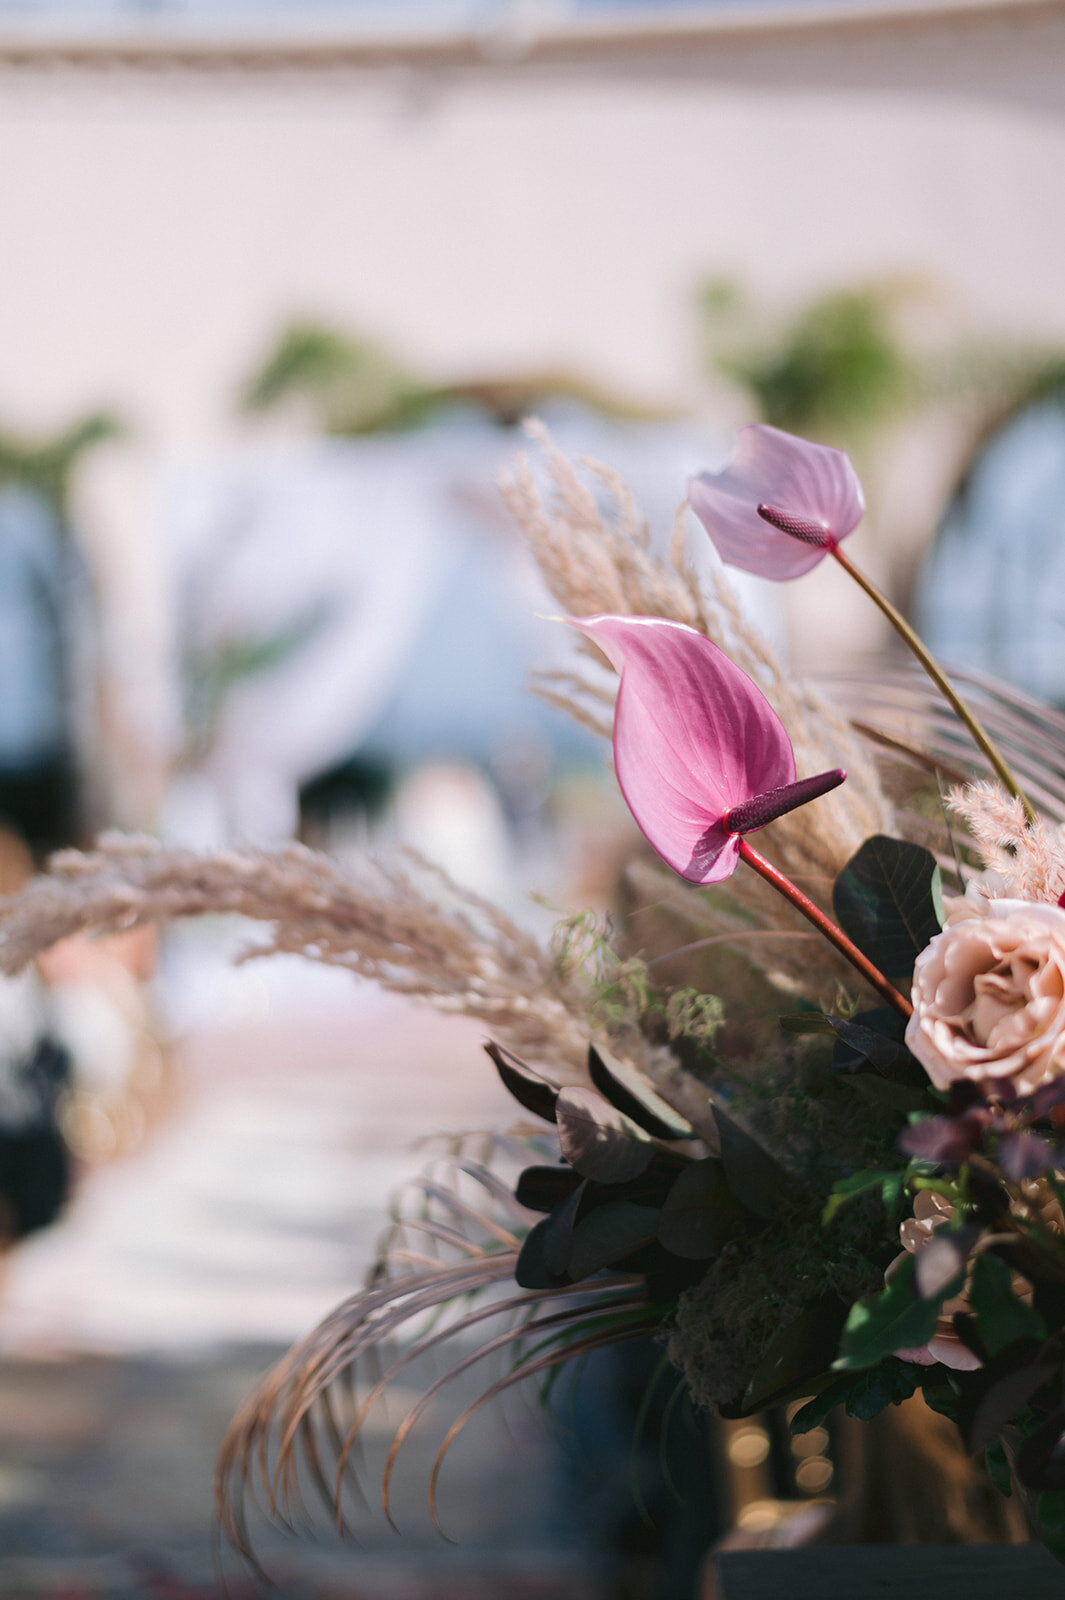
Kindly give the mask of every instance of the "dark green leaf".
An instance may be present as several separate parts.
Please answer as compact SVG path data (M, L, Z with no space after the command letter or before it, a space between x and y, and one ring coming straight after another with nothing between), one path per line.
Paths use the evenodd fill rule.
M935 1297L921 1299L916 1292L914 1257L906 1255L881 1293L860 1299L852 1308L845 1327L835 1370L855 1370L871 1367L899 1349L925 1345L936 1331L939 1309L943 1299L960 1290L965 1276L961 1273Z
M969 1451L982 1451L1002 1429L1013 1422L1036 1393L1060 1371L1060 1364L1048 1359L1040 1359L1040 1346L1033 1342L1022 1342L1011 1347L1002 1355L989 1361L965 1390L959 1402L957 1418Z
M869 959L892 980L906 980L911 976L915 958L944 926L940 870L932 854L923 847L877 834L866 841L837 878L832 900L839 924Z
M583 1176L605 1184L629 1182L646 1170L655 1152L655 1145L638 1126L593 1090L577 1087L567 1087L559 1092L556 1107L556 1118L563 1157Z
M989 1355L993 1358L1017 1339L1043 1339L1046 1332L1041 1318L1035 1310L1017 1297L1013 1290L1013 1275L1007 1262L992 1254L982 1253L973 1265L969 1293L969 1302L976 1321L980 1337Z
M527 1110L549 1122L554 1122L558 1087L533 1069L512 1052L491 1040L485 1048L496 1067L502 1081L512 1096Z
M689 1123L669 1106L636 1071L610 1054L603 1046L591 1045L589 1049L589 1072L593 1084L609 1101L653 1137L666 1140L686 1140L694 1137L694 1131Z
M1040 1423L1025 1439L1017 1453L1016 1461L1018 1478L1026 1487L1044 1491L1065 1491L1065 1411L1058 1409Z
M1012 1495L1012 1479L1008 1460L1001 1441L996 1437L988 1446L985 1453L985 1466L990 1480L995 1489L1006 1499Z
M745 1411L756 1411L785 1400L793 1393L808 1393L811 1382L830 1370L847 1310L841 1301L831 1298L812 1306L775 1335L749 1383L743 1401Z
M788 1181L786 1172L768 1152L715 1101L712 1108L720 1139L722 1161L730 1190L739 1202L760 1217L770 1221L776 1216Z
M597 1207L579 1221L574 1229L568 1268L569 1276L576 1282L599 1270L623 1260L656 1240L659 1213L656 1209L625 1202L618 1202Z
M866 1073L842 1075L842 1080L855 1094L875 1107L880 1107L900 1120L912 1113L926 1109L928 1104L927 1089L891 1080L870 1072Z
M715 1255L736 1231L742 1219L742 1215L726 1179L722 1162L718 1158L710 1157L686 1167L673 1184L661 1212L658 1229L658 1241L670 1252L685 1259L703 1260Z
M792 1434L797 1435L819 1425L838 1405L843 1405L848 1415L863 1421L870 1420L892 1404L896 1404L910 1397L922 1382L925 1370L890 1356L874 1368L852 1374L848 1373L834 1380L794 1416L790 1425Z
M863 1062L888 1078L905 1077L915 1081L915 1073L921 1071L912 1054L901 1041L893 1038L878 1029L868 1026L859 1019L849 1021L843 1018L829 1017L834 1033L842 1048L836 1052L834 1063L838 1070L852 1070Z
M543 1242L543 1260L548 1272L558 1275L567 1274L572 1248L573 1236L577 1219L587 1184L582 1182L576 1190L556 1207L545 1221Z
M565 1275L552 1271L545 1260L545 1243L552 1218L548 1217L539 1222L528 1234L520 1251L514 1274L515 1280L519 1287L530 1290L547 1289L559 1287L568 1281Z
M828 1383L793 1416L790 1423L790 1430L793 1436L798 1436L822 1424L835 1408L844 1402L854 1380L849 1374L836 1378Z
M878 1415L890 1405L897 1404L911 1396L920 1384L925 1370L913 1364L890 1357L877 1366L858 1375L845 1400L845 1409L848 1415L862 1421L867 1421Z
M535 1166L524 1169L518 1179L515 1196L519 1204L531 1210L549 1212L569 1197L581 1183L580 1175L568 1166L559 1164L552 1166Z
M1040 1494L1035 1504L1035 1518L1041 1540L1059 1561L1065 1561L1065 1492L1053 1491Z
M862 1194L876 1190L880 1190L885 1206L889 1208L897 1204L901 1192L903 1173L899 1172L891 1173L878 1170L865 1170L840 1180L835 1184L823 1211L822 1220L824 1224L830 1223L840 1208L850 1200Z

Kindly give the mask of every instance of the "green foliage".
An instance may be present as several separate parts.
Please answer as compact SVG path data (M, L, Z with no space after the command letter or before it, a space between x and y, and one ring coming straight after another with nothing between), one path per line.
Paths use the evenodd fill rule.
M384 347L371 340L345 334L311 322L296 322L284 330L275 349L247 386L242 400L247 411L264 412L295 398L310 405L322 430L333 435L350 436L404 428L422 420L432 410L434 390L406 369Z
M870 1420L891 1405L899 1403L912 1395L921 1383L922 1373L919 1367L890 1356L872 1368L839 1377L827 1385L793 1416L790 1426L791 1433L797 1436L821 1424L837 1406L843 1405L847 1415L863 1421Z
M749 304L737 286L719 278L703 286L700 301L708 363L727 378L744 386L754 397L763 420L791 432L816 437L823 434L847 436L882 423L903 407L917 387L917 371L893 326L898 290L881 286L832 291L817 297L766 335L767 318Z
M808 1305L799 1316L779 1329L767 1348L746 1389L743 1402L744 1410L753 1412L784 1402L796 1394L808 1393L811 1385L825 1373L837 1344L845 1308L834 1296Z
M378 341L309 321L296 321L283 330L272 352L247 384L241 400L246 411L261 413L294 401L307 408L319 430L342 437L406 430L423 425L439 412L460 405L476 408L501 425L513 425L551 398L565 398L608 416L645 420L665 416L661 410L635 402L564 371L536 372L512 378L484 378L434 384L410 368Z
M51 439L38 441L26 439L7 432L0 432L0 486L18 486L40 494L61 514L65 509L72 472L84 455L96 445L122 436L126 430L117 418L109 413L93 412Z
M885 1172L877 1170L865 1170L837 1181L824 1207L822 1218L825 1225L831 1223L842 1206L860 1195L879 1191L885 1209L889 1212L895 1212L900 1201L906 1176L904 1172Z
M330 607L317 602L308 607L288 625L272 632L243 638L224 639L206 647L189 646L184 660L186 725L192 750L203 751L211 744L227 697L235 686L282 666L316 635L329 617Z
M717 996L703 993L693 988L678 988L669 995L665 1009L665 1024L669 1039L674 1042L682 1038L707 1046L712 1044L724 1021L724 1002Z
M721 999L691 988L678 989L664 996L655 988L647 963L639 957L622 958L613 947L613 930L608 920L587 909L559 920L552 933L551 950L555 972L563 982L570 982L584 990L590 1018L613 1036L623 1035L626 1030L660 1026L672 1043L684 1038L704 1047L710 1044L723 1022L724 1011Z
M899 1349L922 1346L933 1336L936 1330L940 1308L944 1301L959 1292L964 1282L964 1268L929 1297L918 1295L915 1274L916 1258L908 1255L901 1260L891 1279L879 1293L865 1297L853 1306L846 1322L835 1369L845 1371L872 1367Z
M969 1299L981 1340L992 1359L1017 1339L1045 1339L1046 1330L1041 1318L1034 1308L1019 1299L1014 1291L1012 1271L1005 1261L987 1251L977 1257L973 1265L969 1289Z
M1040 1539L1059 1561L1065 1561L1065 1491L1048 1491L1039 1495L1035 1503L1034 1513Z

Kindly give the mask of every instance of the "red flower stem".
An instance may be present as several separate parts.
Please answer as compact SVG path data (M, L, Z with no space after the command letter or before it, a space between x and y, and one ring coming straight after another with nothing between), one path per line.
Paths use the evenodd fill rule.
M789 900L840 952L881 996L907 1019L912 1015L912 1006L833 921L828 917L800 890L749 843L746 837L740 836L738 840L739 856L775 889Z
M1022 803L1029 826L1036 822L1036 813L1005 760L980 722L959 695L933 658L920 638L898 610L878 588L842 551L836 542L832 541L829 547L832 555L878 607L898 633L966 728L1007 790Z

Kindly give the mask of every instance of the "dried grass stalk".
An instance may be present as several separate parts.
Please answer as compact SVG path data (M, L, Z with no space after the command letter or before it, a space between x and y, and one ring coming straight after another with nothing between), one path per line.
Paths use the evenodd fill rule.
M506 503L525 535L552 595L571 616L605 613L660 616L693 627L718 643L759 685L787 727L802 775L843 765L850 781L841 789L773 825L765 836L768 847L787 872L815 874L830 881L869 834L892 831L892 812L874 766L847 721L815 688L792 678L765 639L753 628L720 566L698 576L687 559L683 507L675 523L670 558L665 561L652 551L649 533L622 478L603 465L582 459L581 465L599 491L598 496L537 422L526 425L543 452L550 481L550 495L542 497L528 458L523 456L501 486ZM591 671L541 677L534 687L594 731L607 731L600 682ZM578 647L590 664L601 659L588 640Z
M948 798L951 808L964 820L986 869L1000 881L987 887L989 897L1001 896L1054 904L1065 890L1065 829L1038 817L1033 825L1027 826L1023 804L993 781L978 781L953 790Z
M475 1018L514 1050L568 1078L583 1075L592 1026L579 973L562 969L549 953L492 904L461 888L415 855L391 871L367 860L353 877L324 856L295 844L272 851L241 849L206 856L162 847L150 839L106 836L94 853L64 852L52 858L49 871L0 904L0 970L14 974L59 939L84 931L111 932L137 925L206 914L233 913L272 925L269 942L246 951L246 957L290 951L373 980L389 991L427 1001L440 1010Z

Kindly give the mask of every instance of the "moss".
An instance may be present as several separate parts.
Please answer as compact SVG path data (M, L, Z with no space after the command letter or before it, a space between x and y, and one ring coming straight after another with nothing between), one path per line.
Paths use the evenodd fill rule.
M739 1398L774 1336L812 1304L832 1296L849 1303L883 1285L886 1230L882 1212L855 1204L827 1229L816 1219L793 1212L775 1219L772 1227L725 1248L698 1284L681 1295L669 1348L671 1358L684 1372L696 1402L712 1408ZM836 1352L825 1350L826 1367Z

